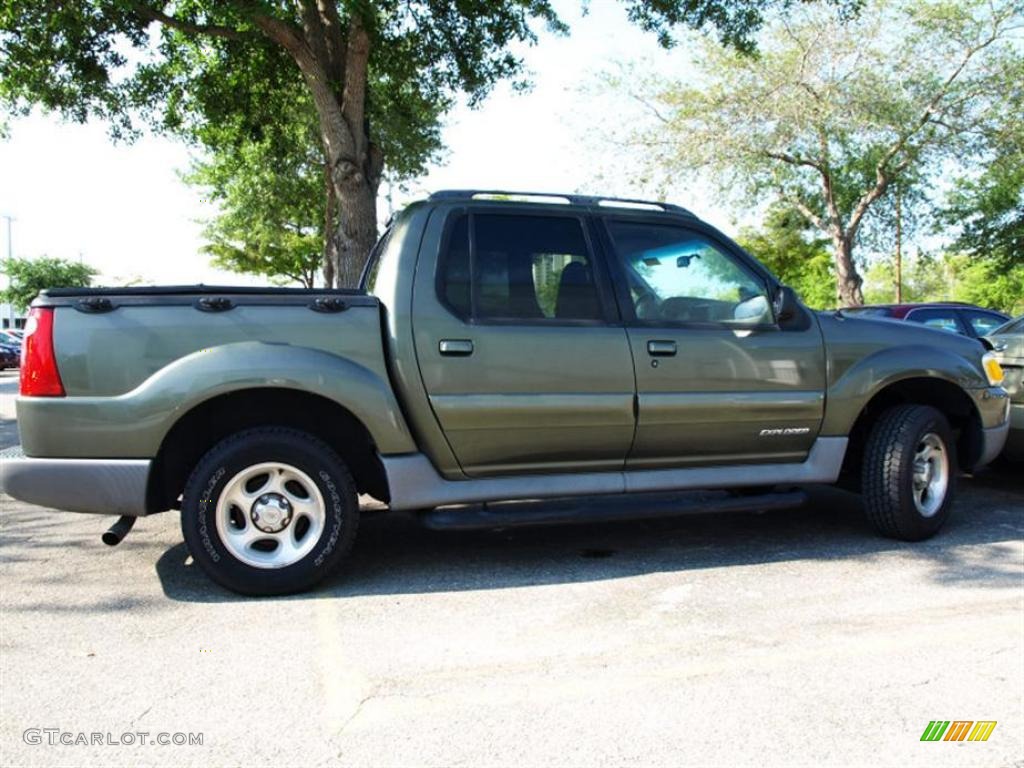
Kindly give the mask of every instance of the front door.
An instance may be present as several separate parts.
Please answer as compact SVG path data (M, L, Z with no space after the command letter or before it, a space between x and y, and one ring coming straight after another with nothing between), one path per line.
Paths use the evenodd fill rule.
M635 384L632 359L625 330L617 316L606 274L591 245L583 217L561 212L511 210L506 204L454 210L430 226L444 228L437 275L417 274L413 311L417 357L429 400L439 424L463 471L471 477L523 472L621 470L633 437Z
M774 320L766 275L736 246L705 225L668 224L640 218L608 218L605 225L617 280L636 372L638 396L638 426L628 465L633 468L803 461L819 431L824 409L825 363L822 338L816 322L808 316L800 327L781 329Z

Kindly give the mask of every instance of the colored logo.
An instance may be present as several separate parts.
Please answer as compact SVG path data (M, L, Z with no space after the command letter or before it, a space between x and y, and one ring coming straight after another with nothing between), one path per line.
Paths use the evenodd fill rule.
M921 737L920 741L987 741L997 724L997 721L930 721Z

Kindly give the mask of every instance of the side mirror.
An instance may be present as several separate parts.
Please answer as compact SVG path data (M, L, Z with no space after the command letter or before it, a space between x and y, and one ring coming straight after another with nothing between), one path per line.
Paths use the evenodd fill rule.
M797 316L799 312L799 302L796 294L794 290L787 286L780 286L776 292L774 297L773 306L776 322L781 324L791 320Z

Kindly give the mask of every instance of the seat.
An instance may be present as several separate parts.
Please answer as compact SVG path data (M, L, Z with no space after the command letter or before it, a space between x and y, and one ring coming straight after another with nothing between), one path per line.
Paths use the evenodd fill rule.
M595 287L588 266L579 262L571 262L564 267L561 273L555 307L555 317L561 319L600 319L601 315Z

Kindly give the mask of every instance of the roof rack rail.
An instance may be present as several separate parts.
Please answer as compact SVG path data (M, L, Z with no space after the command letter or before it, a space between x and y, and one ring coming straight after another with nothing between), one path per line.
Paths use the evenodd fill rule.
M677 205L660 201L568 193L473 189L449 189L435 192L430 195L430 200L461 200L496 199L508 198L519 201L534 199L538 202L549 202L583 206L644 208L653 208L668 212L694 215L689 210Z

